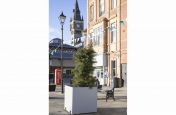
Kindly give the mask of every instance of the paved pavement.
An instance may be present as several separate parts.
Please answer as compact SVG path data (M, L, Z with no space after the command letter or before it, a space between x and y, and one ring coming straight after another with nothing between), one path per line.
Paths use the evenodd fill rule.
M114 102L111 98L106 102L105 96L105 92L98 92L97 109L97 113L81 114L78 115L127 115L127 88L123 87L124 88L117 88L116 87L114 97L115 95L115 100ZM68 112L64 110L64 94L61 94L60 88L58 85L55 92L49 92L49 115L69 115L69 113Z

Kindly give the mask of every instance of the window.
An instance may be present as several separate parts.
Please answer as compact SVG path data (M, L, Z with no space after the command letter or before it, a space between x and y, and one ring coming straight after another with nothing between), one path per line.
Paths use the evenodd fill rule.
M100 45L100 27L98 27L97 30L97 45Z
M101 71L101 78L103 78L103 71Z
M97 78L99 78L100 74L99 70L98 72L97 70Z
M96 45L96 29L94 29L93 32L93 45Z
M116 76L116 61L114 60L111 61L112 71L112 77L115 76Z
M89 42L92 46L93 44L93 32L92 32L86 37L89 37L87 38L91 40Z
M52 60L49 60L49 65L52 66Z
M102 26L99 27L94 29L93 32L93 45L95 46L96 45L100 45L102 42L103 37L103 33L102 30L103 30Z
M90 20L93 20L94 18L94 5L91 5L90 8Z
M111 5L112 9L116 8L116 1L118 0L111 0Z
M66 70L66 75L71 75L71 70Z
M100 15L101 17L104 13L104 0L100 0Z
M101 45L103 41L103 26L101 26L99 30L100 42Z
M116 42L116 23L115 22L111 24L111 43Z

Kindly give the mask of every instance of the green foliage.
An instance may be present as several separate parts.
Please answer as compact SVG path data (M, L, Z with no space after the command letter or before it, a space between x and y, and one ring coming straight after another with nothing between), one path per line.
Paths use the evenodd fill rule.
M94 69L93 64L95 63L94 59L95 55L94 49L93 51L92 47L87 47L89 48L83 48L78 50L78 52L74 55L75 67L72 72L73 74L73 86L80 87L91 87L95 86L95 82L96 82L95 78L93 77L93 73Z

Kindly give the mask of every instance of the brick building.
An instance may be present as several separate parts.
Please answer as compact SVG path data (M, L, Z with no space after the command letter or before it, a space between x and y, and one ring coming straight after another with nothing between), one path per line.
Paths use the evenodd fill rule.
M122 85L122 79L124 80L124 84L126 87L127 73L127 24L126 20L127 16L127 1L125 0L88 0L87 3L87 15L88 13L87 22L88 20L87 27L87 36L86 45L90 44L90 42L93 46L93 47L96 52L97 53L96 58L97 63L93 66L95 66L94 76L96 76L99 80L102 85L110 85L113 77L115 77L119 78L118 80L118 84L120 88Z

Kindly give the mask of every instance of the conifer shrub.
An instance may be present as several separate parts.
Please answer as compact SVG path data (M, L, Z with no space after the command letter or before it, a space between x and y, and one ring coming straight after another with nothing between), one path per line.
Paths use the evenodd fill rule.
M73 86L76 87L91 87L95 86L96 82L96 80L93 76L93 73L94 69L93 64L95 63L94 59L95 55L95 52L91 46L87 47L89 48L82 48L78 50L74 56L75 67L72 72L73 78Z

